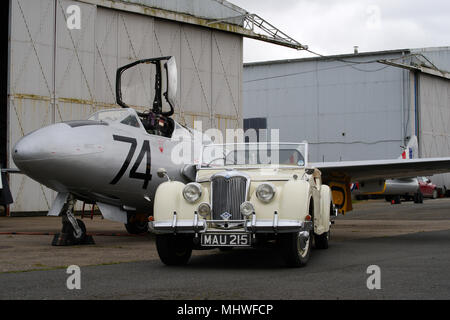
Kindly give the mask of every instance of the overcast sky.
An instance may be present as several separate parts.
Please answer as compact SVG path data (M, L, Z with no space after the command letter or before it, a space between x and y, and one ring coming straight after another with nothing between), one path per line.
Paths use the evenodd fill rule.
M325 55L334 54L352 53L355 45L359 46L359 52L409 48L445 46L450 46L450 0L374 0L370 1L362 0L228 0L232 3L252 13L256 13L282 31L302 44L308 45L311 50ZM244 62L305 57L310 54L283 47L245 38L244 43Z

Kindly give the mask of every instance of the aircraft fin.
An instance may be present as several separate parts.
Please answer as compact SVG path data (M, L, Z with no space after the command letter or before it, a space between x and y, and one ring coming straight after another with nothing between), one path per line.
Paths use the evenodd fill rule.
M99 202L96 202L96 204L100 210L105 219L123 223L126 224L127 222L127 212L119 207Z
M410 139L407 145L404 149L402 153L399 158L400 159L413 159L418 158L418 143L417 136L413 135Z

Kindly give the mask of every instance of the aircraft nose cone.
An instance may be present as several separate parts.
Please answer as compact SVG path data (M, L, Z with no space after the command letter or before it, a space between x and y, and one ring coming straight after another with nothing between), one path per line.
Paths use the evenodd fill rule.
M45 160L50 158L55 155L55 150L64 145L64 141L61 136L61 134L65 128L63 124L55 124L34 131L26 135L17 142L13 149L12 157L14 162L18 168L27 173L27 168L33 163L40 160Z
M42 152L39 151L41 142L39 138L37 138L35 132L32 132L19 140L14 147L12 156L15 163L17 164L23 161L39 159L40 156L42 156Z
M62 181L68 177L76 179L81 172L85 169L84 163L85 159L92 155L93 161L97 161L96 155L100 157L103 152L104 148L101 143L105 136L102 132L98 132L95 126L71 126L66 123L58 123L34 131L25 136L17 142L12 151L12 157L17 167L27 175L37 181L50 186L51 181Z

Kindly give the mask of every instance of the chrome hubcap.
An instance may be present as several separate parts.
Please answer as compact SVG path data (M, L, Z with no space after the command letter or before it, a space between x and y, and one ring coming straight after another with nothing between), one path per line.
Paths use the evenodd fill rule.
M308 253L310 237L309 232L305 231L299 233L297 239L297 243L298 251L301 257L304 258L307 254Z

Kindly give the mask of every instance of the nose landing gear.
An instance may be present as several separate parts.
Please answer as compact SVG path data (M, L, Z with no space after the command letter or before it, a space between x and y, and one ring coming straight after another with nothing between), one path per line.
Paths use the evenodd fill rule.
M86 230L85 224L80 220L75 218L74 214L74 210L76 199L70 194L67 199L66 202L61 210L62 224L62 228L61 233L56 234L52 242L52 246L65 246L76 245L91 244L95 244L95 243L91 235L87 235Z

